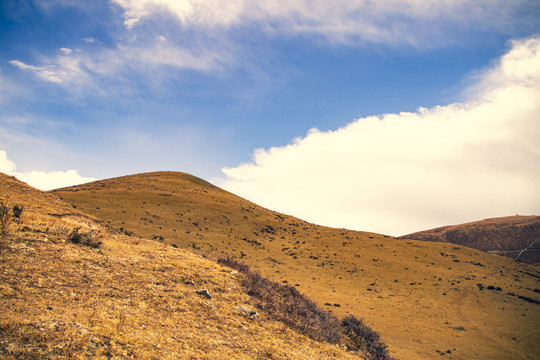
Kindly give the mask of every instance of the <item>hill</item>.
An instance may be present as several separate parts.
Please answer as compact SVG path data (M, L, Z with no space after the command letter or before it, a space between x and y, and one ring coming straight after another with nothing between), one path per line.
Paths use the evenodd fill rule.
M316 302L341 317L351 314L361 319L381 334L392 355L402 359L430 359L442 357L449 359L534 359L540 351L540 273L537 268L505 258L453 244L400 239L378 234L317 226L292 217L267 210L190 175L176 172L158 172L121 177L53 191L57 195L77 208L107 221L110 226L143 238L151 238L178 248L187 248L213 256L229 255L251 266L273 280L293 285Z
M0 174L0 203L23 206L20 219L12 213L0 221L0 352L1 359L94 359L111 358L134 359L359 359L361 354L347 351L343 348L323 341L315 341L277 320L265 309L257 309L253 297L246 294L244 273L221 265L188 251L153 241L120 234L98 219L76 210L53 195L36 190L4 174Z
M458 225L448 226L438 228L401 236L405 239L415 239L420 240L452 243L461 245L488 252L507 256L513 259L534 265L540 265L540 216L519 216L486 219L481 221L472 222Z

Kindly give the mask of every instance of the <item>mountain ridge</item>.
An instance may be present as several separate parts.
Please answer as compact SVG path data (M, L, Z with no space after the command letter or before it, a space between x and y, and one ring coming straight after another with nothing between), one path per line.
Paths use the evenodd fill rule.
M515 215L515 216L492 218L462 224L445 226L413 233L399 237L399 238L452 243L470 247L483 251L507 256L515 260L521 261L533 265L540 265L540 216L531 216Z

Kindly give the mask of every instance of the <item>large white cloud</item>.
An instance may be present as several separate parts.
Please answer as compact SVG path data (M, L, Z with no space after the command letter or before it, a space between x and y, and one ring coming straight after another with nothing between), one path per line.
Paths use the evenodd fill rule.
M99 179L81 176L76 170L74 170L45 172L39 171L17 172L15 163L8 158L5 151L0 150L0 172L13 176L30 185L41 190L50 190L63 187L81 184L97 180Z
M296 139L288 146L255 150L252 162L223 170L227 177L218 183L224 188L269 208L294 215L319 224L398 235L438 226L496 216L540 213L540 83L540 37L513 42L510 51L495 65L477 74L478 80L467 93L467 101L428 109L422 108L414 113L387 114L358 119L339 130L324 132L313 129L305 137Z

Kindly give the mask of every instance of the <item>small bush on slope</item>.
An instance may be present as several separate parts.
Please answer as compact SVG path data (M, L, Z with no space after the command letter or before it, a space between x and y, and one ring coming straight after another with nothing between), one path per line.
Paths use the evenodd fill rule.
M248 294L259 302L257 306L281 322L315 340L344 345L350 350L360 351L369 359L386 360L392 359L388 354L386 345L382 343L378 334L361 321L352 316L348 316L340 322L337 317L321 309L313 302L297 291L294 287L280 284L265 278L254 272L248 266L228 257L221 257L217 262L237 270L245 275L243 282Z
M102 237L98 231L93 230L86 233L79 233L80 227L74 229L68 236L69 241L75 244L79 244L94 248L99 248L102 244Z
M341 324L348 339L347 346L350 349L359 350L363 351L366 356L371 359L388 359L387 347L380 339L379 334L366 325L361 321L352 316L347 316L342 320Z
M22 212L24 208L22 205L17 204L13 206L13 217L19 219L21 218Z
M4 203L0 203L0 234L6 234L8 230L11 223L12 217L9 210L10 210L8 206L3 204Z

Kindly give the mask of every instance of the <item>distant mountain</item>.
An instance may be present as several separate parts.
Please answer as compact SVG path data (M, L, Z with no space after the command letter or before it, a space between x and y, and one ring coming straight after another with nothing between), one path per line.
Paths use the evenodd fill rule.
M520 359L535 358L540 351L540 270L527 264L453 244L400 239L378 234L325 227L308 223L297 218L265 209L194 176L176 172L156 172L114 178L58 190L52 192L80 210L107 221L109 225L127 234L144 239L153 239L165 246L187 249L211 257L227 255L247 264L274 281L290 284L324 308L341 317L351 314L363 320L380 334L393 356L402 360L443 358L454 359Z
M447 226L414 233L402 236L403 239L412 239L428 241L453 243L469 247L483 251L507 256L515 260L534 265L540 265L540 216L515 216L494 218L457 225Z

